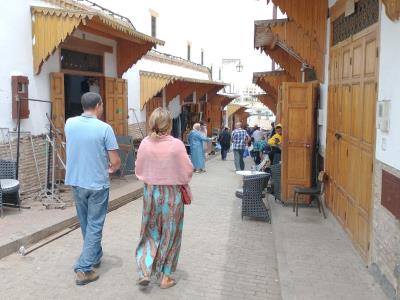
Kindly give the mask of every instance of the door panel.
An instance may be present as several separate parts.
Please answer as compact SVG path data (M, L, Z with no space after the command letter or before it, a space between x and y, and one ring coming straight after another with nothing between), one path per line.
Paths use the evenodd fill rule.
M127 84L126 80L107 77L105 79L105 106L106 122L112 126L115 134L118 135L127 135L128 130L127 127L128 110L127 105Z
M52 120L56 128L64 132L65 120L65 104L64 81L64 73L50 73L51 96L52 106Z
M351 92L351 129L350 133L353 138L357 140L360 140L362 135L362 115L360 112L360 108L363 107L361 95L361 88L360 83L356 83L352 85Z
M339 48L331 48L331 57L338 60L338 76L330 80L328 98L328 125L326 154L327 158L327 171L330 189L327 193L330 198L328 202L332 211L346 230L364 259L368 259L370 228L371 224L372 204L373 164L375 143L375 112L377 83L377 52L376 29L373 33L370 28L363 34L357 34L357 39L350 38Z
M340 131L347 135L351 134L350 133L351 123L351 96L350 85L343 85L342 88L341 110L342 121L343 125Z
M282 158L282 195L283 201L291 201L293 197L293 186L312 187L312 167L314 159L313 155L313 151L315 143L315 104L316 106L315 92L316 84L308 83L288 83L286 82L282 84L282 106L283 110L281 120L283 127Z

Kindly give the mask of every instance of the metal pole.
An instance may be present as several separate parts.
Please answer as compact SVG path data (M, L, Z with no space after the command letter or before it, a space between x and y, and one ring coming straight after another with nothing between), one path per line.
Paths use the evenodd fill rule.
M16 178L18 181L19 173L19 167L20 149L20 126L21 118L20 114L21 110L21 102L18 95L16 96L17 106L18 117L17 126L17 148L16 167Z

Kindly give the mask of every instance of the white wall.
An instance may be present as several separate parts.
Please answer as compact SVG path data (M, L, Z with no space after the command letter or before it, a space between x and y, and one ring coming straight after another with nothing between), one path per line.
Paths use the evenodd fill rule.
M381 161L400 170L400 120L399 116L400 108L400 85L399 78L400 61L398 58L400 51L400 22L393 22L389 20L383 8L381 15L380 50L379 83L378 100L388 99L391 100L390 123L390 129L387 134L377 129L376 140L376 158Z
M128 109L130 110L128 123L133 124L137 122L146 122L146 112L144 108L142 112L140 109L140 79L139 70L159 73L179 76L198 79L207 80L209 79L207 73L202 72L180 66L164 63L159 62L142 58L144 59L139 60L136 65L129 69L122 77L128 80ZM134 109L136 116L136 118L131 110Z
M29 81L29 97L35 99L50 100L50 84L49 73L60 71L60 59L59 50L56 50L47 61L43 64L39 75L34 75L33 70L32 37L30 5L49 6L46 2L38 1L20 0L15 2L11 5L5 1L0 1L0 10L1 14L0 25L4 30L0 30L0 55L1 59L0 78L0 127L12 130L16 128L16 120L12 120L11 76L16 75L28 76ZM50 112L50 105L45 103L30 102L29 105L30 114L29 119L21 120L21 130L31 131L34 134L40 134L46 132L46 128L47 120L45 114ZM116 77L117 72L116 67L116 42L105 38L96 36L92 34L85 33L87 39L113 46L114 49L113 54L105 53L105 76ZM82 37L82 32L75 32L75 36ZM16 30L8 30L12 28Z
M16 128L16 121L12 119L12 114L11 75L18 75L27 76L29 79L29 97L38 99L49 100L50 96L49 81L49 72L55 72L59 71L59 54L57 50L43 66L40 75L34 77L33 70L32 37L31 26L30 0L20 0L11 3L4 1L0 1L0 10L1 12L0 25L2 29L0 35L0 55L1 59L0 78L0 127L12 129ZM21 130L28 130L35 134L44 133L46 121L45 113L49 111L49 105L42 103L33 103L29 103L30 117L26 120L22 120L21 125ZM38 0L34 4L41 4Z

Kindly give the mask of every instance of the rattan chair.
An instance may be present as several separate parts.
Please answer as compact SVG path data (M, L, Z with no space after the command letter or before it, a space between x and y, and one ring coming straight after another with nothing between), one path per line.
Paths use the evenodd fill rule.
M3 206L7 206L16 207L20 208L20 203L19 190L20 186L19 182L16 178L16 168L17 166L15 161L5 160L0 160L0 216L3 217Z
M274 196L276 202L277 200L283 203L281 200L281 164L277 163L270 166L271 173L272 187L272 193Z
M270 175L267 173L263 174L245 176L243 180L243 189L238 189L235 194L238 198L242 199L242 220L244 216L259 218L271 223L271 220L269 212L263 201L263 197L265 197L264 189L268 186L267 185Z

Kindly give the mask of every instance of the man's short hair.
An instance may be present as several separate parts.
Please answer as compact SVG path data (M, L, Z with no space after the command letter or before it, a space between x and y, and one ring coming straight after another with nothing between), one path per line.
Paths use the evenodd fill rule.
M92 92L88 92L84 94L83 94L81 98L81 105L82 103L83 110L88 110L95 109L98 104L101 103L102 103L102 99L100 95L97 93Z

